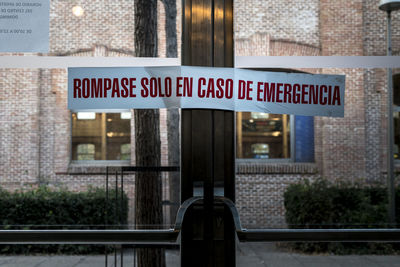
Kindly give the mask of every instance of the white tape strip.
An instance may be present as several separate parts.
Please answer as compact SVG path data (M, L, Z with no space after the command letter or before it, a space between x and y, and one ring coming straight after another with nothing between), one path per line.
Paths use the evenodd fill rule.
M235 67L238 68L400 68L400 56L237 56L235 59ZM181 66L180 58L147 58L125 57L63 57L41 56L0 56L0 68L57 68L80 67L123 67L146 66Z
M235 56L235 67L238 68L400 68L400 56Z
M180 66L180 58L149 58L127 57L74 57L30 56L0 56L0 68L57 68L80 67L130 67L139 66L143 67L152 66Z

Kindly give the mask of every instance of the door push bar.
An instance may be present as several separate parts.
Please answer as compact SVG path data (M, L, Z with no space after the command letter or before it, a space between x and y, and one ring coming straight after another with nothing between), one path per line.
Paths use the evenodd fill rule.
M203 197L193 197L184 201L178 211L175 225L173 229L157 230L0 230L0 244L126 244L149 245L164 245L177 244L180 231L181 231L185 213L194 204L203 201ZM240 242L300 242L304 241L313 242L400 242L400 229L291 229L244 229L241 225L239 214L233 202L226 197L214 196L214 200L216 204L222 204L230 210L233 220L237 236Z

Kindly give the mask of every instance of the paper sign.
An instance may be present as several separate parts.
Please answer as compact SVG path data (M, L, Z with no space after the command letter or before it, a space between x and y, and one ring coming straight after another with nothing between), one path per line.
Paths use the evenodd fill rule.
M0 0L0 52L48 52L49 48L49 0Z
M68 108L77 111L97 111L131 109L164 108L197 108L260 112L280 114L294 114L299 115L344 117L344 99L345 75L319 75L296 73L265 72L230 68L216 68L202 67L176 66L174 67L132 67L110 68L68 68Z

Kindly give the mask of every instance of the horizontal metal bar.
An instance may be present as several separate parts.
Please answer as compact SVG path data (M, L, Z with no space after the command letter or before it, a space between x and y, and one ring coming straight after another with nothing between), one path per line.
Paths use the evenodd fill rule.
M260 229L258 230L243 230L237 231L238 238L240 242L400 242L400 229Z
M86 57L64 56L0 56L0 68L58 68L81 67L133 67L138 66L142 67L167 66L180 66L181 64L179 58L171 58L129 57Z
M235 67L238 68L396 68L400 67L400 56L235 56Z
M400 67L400 61L398 56L235 56L235 68L396 68ZM180 58L147 58L125 57L85 57L63 56L0 56L0 68L57 68L80 67L131 67L138 66L142 67L159 66L181 66Z
M179 232L171 229L167 230L0 230L0 244L150 244L167 244L176 243Z
M121 167L121 170L125 172L167 172L177 172L181 169L180 168L179 166L151 166L147 167L131 166L125 166Z
M179 232L172 230L4 230L0 231L0 244L133 244L146 246L147 245L178 245L177 240ZM400 229L259 229L257 230L245 230L237 231L237 235L240 242L400 242Z
M162 248L174 250L178 250L180 247L179 243L162 243L156 244L150 243L147 243L143 244L124 244L124 248L136 248L134 249L141 248Z

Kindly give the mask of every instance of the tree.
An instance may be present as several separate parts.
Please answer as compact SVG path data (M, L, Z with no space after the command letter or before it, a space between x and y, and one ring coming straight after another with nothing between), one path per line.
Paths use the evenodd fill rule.
M136 192L135 197L135 217L137 228L142 229L153 227L159 228L163 224L162 207L162 202L161 177L159 172L138 172L136 176L135 183ZM159 110L135 110L135 128L136 166L160 166L160 140L159 117ZM135 53L137 57L157 57L157 0L135 0ZM142 248L137 250L138 260L138 266L155 267L165 267L165 255L163 249L154 249Z
M168 162L169 166L179 166L180 164L179 127L179 109L169 109L167 112L167 121L168 143ZM177 57L177 40L176 23L177 13L176 0L161 0L164 5L166 21L165 23L166 37L166 56L174 58ZM180 184L180 177L179 173L173 173L175 172L169 174L169 188L170 202L172 205L170 208L170 214L171 222L174 223L180 201L180 196L179 192Z

